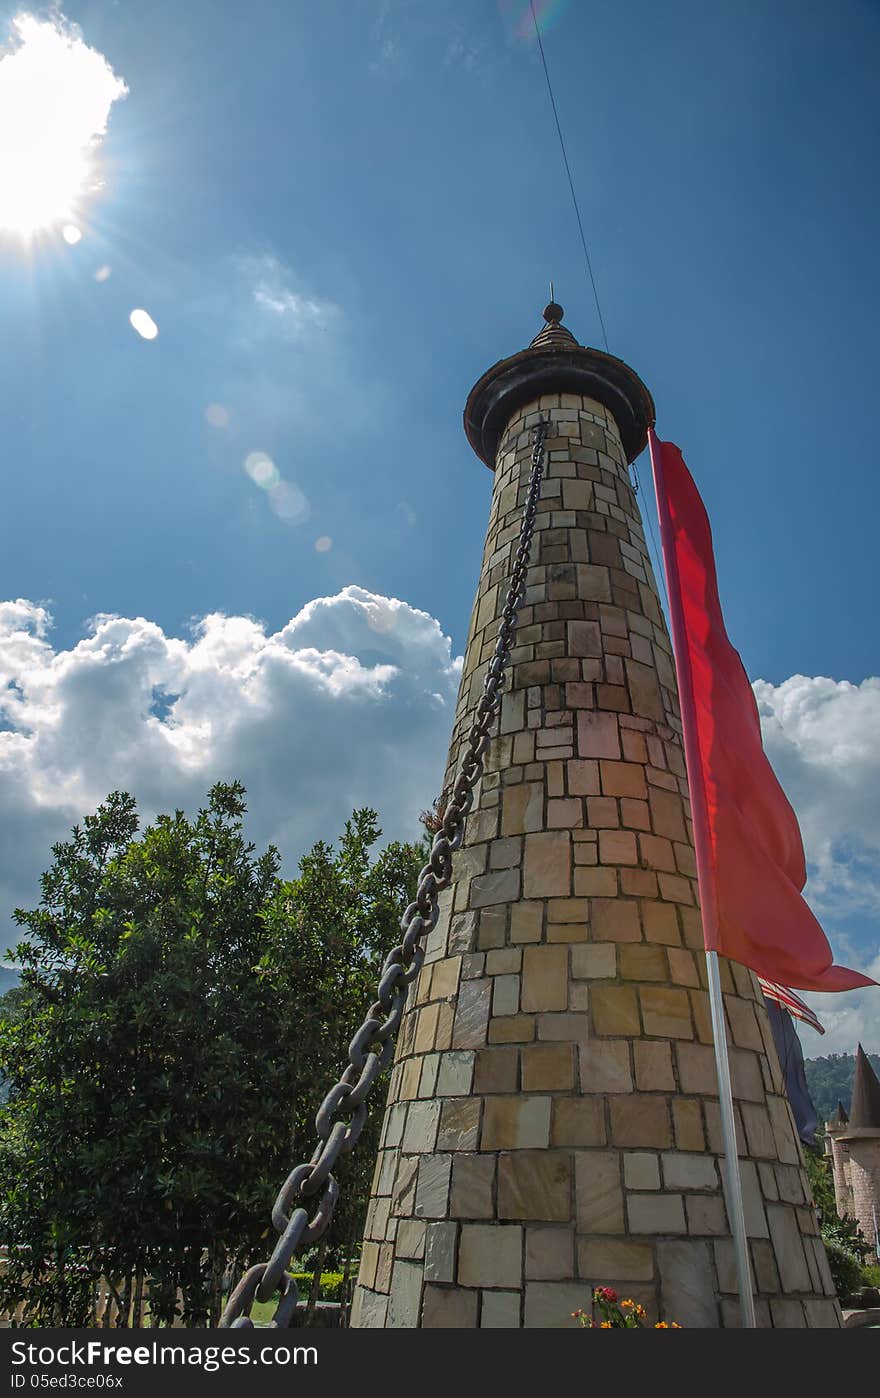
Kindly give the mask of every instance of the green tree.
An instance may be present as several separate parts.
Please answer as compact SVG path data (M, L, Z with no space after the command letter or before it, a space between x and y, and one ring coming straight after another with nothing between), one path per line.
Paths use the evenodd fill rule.
M0 1070L9 1084L9 1101L0 1113L0 1239L9 1247L9 1262L0 1274L0 1306L27 1302L30 1324L89 1324L96 1278L109 1277L127 1316L132 1287L147 1281L154 1322L216 1323L223 1271L267 1254L270 1203L289 1168L313 1152L315 1108L344 1065L344 1047L373 995L378 962L397 937L396 921L415 884L424 849L397 843L370 859L380 833L373 811L354 812L336 850L319 842L302 861L298 879L282 881L274 848L257 857L243 834L244 790L237 783L216 785L196 818L162 815L140 835L134 800L117 792L54 850L38 908L14 914L27 933L13 955L22 972L16 1013L0 1021ZM379 1112L374 1109L372 1123L342 1170L337 1247L351 1247L360 1227Z

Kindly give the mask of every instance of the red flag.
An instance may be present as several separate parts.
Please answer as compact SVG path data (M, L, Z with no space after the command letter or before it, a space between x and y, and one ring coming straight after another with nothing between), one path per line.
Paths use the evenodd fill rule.
M668 589L691 802L706 947L743 964L777 984L806 990L839 991L876 983L868 977L835 964L824 932L801 894L806 881L805 857L798 822L763 750L757 705L741 659L727 637L719 600L710 527L705 508L677 446L659 441L652 430L649 436Z

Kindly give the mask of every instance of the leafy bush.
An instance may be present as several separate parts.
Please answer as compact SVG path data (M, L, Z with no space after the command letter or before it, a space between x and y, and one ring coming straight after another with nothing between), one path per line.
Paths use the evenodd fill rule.
M344 1272L323 1272L321 1278L319 1293L319 1299L323 1301L339 1302L343 1301L343 1290ZM301 1300L306 1300L310 1294L313 1278L313 1274L303 1272L293 1274L299 1290Z
M833 1238L823 1238L833 1280L838 1296L845 1296L859 1289L862 1284L862 1270L859 1258Z

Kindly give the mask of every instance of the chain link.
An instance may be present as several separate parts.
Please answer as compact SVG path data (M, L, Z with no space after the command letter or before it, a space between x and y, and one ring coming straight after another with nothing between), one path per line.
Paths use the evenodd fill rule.
M528 566L544 467L545 444L550 424L541 417L535 427L531 469L520 530L496 644L465 747L460 769L427 862L421 871L416 896L401 916L402 941L385 958L375 1000L348 1047L348 1066L322 1102L315 1119L318 1143L310 1161L296 1166L284 1181L272 1209L272 1224L280 1235L269 1261L250 1267L232 1292L220 1320L220 1328L254 1328L250 1313L254 1301L266 1302L280 1289L280 1298L269 1328L289 1327L297 1306L297 1286L288 1269L296 1253L317 1243L330 1225L340 1192L332 1171L339 1157L354 1149L367 1116L366 1097L394 1054L394 1037L402 1017L410 986L424 965L426 937L439 921L439 894L451 883L454 852L462 846L466 817L474 802L474 788L482 776L492 725L501 707L501 695L519 610L525 595ZM310 1222L308 1200L323 1190Z

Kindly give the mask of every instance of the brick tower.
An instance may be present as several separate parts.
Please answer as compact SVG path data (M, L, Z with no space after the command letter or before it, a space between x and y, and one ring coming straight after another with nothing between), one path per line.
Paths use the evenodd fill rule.
M476 453L495 473L488 531L446 774L451 784L498 630L531 462L532 430L540 415L552 422L529 573L497 729L424 965L402 1023L374 1180L352 1323L364 1327L571 1327L571 1311L589 1306L592 1286L609 1284L644 1304L649 1316L700 1328L738 1324L735 1272L719 1169L721 1132L679 713L671 649L627 468L645 444L654 404L637 375L617 358L578 345L552 303L532 345L489 369L467 399L464 429ZM838 1326L840 1318L763 1002L750 971L721 961L746 1209L761 1326Z
M832 1157L835 1194L838 1213L855 1219L873 1251L869 1261L878 1262L878 1229L880 1225L880 1083L861 1045L857 1051L851 1110L849 1118L839 1102L837 1112L827 1124L827 1148Z

